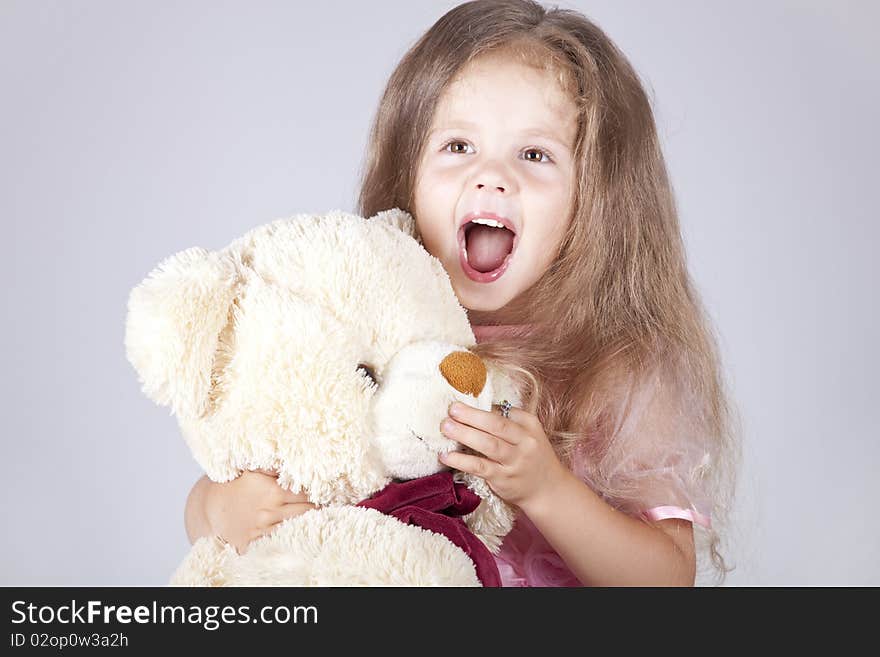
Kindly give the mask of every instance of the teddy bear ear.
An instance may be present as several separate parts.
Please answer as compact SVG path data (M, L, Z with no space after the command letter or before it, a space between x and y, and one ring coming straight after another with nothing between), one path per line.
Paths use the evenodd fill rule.
M211 386L212 369L220 333L227 324L231 305L238 289L238 270L231 255L211 252L195 247L180 252L162 261L129 295L125 331L126 356L137 372L145 395L158 404L171 407L173 413L181 417L197 418L205 412Z
M411 214L397 207L379 212L370 218L373 221L381 221L398 229L410 236L416 238L416 230L415 221Z

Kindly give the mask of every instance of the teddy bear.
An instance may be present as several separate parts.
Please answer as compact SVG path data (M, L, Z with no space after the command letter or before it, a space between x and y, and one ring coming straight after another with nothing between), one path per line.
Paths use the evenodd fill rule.
M409 212L394 207L367 218L338 210L320 214L301 214L256 227L218 252L192 247L165 259L129 293L124 346L146 396L171 410L196 461L214 482L228 482L247 469L277 470L277 485L294 492L306 492L316 508L282 522L273 532L254 540L242 554L218 537L200 537L171 577L170 585L215 586L499 586L500 580L493 557L513 523L514 512L480 477L450 470L438 460L439 453L468 449L443 435L438 428L454 400L488 411L502 400L520 403L513 376L469 350L476 340L441 262L426 251Z

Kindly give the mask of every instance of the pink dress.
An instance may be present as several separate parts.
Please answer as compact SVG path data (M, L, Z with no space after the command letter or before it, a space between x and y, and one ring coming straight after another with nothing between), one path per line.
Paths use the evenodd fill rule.
M552 586L578 587L583 585L549 544L525 514L519 511L512 530L505 538L495 559L499 569L503 586L535 587ZM653 499L665 502L635 511L646 519L654 521L667 518L681 518L706 527L712 525L709 515L698 511L695 502L706 505L706 498L686 493L687 486L677 474L678 466L666 466L652 470L665 475L655 479L670 484L655 491ZM481 342L501 333L519 329L512 325L490 326L473 325L472 329L477 341ZM577 451L571 469L584 479L586 470L583 465L585 457L583 451ZM636 398L637 409L650 407L650 400ZM638 424L640 431L655 428L649 423ZM688 509L673 502L690 502ZM636 412L631 415L637 420L640 413ZM647 418L649 413L641 413Z

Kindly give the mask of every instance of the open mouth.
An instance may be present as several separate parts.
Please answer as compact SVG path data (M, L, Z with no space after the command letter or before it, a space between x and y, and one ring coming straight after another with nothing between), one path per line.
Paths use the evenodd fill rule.
M507 269L517 245L518 237L511 222L501 218L481 215L464 222L459 228L458 239L460 260L463 271L472 280L482 283L488 283L499 279Z

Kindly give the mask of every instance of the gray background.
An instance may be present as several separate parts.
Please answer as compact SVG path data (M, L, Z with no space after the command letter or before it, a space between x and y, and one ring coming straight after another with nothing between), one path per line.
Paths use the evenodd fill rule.
M186 494L200 472L167 411L146 400L123 353L123 324L127 294L159 260L190 245L219 248L257 224L299 212L352 209L370 120L386 78L409 45L455 2L54 2L0 2L0 216L9 237L0 265L6 302L0 332L4 461L0 585L161 585L189 549L182 518ZM733 543L731 585L880 584L880 524L875 520L880 450L876 411L878 238L878 45L871 33L880 18L876 2L583 2L558 3L579 9L598 22L631 58L652 97L680 209L691 269L720 337L727 374L745 424L744 462Z

